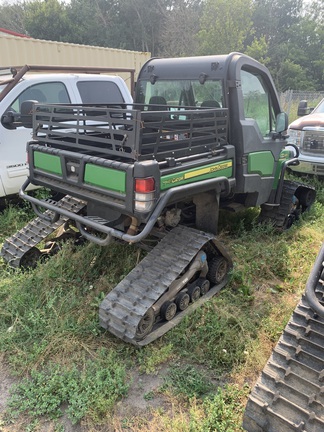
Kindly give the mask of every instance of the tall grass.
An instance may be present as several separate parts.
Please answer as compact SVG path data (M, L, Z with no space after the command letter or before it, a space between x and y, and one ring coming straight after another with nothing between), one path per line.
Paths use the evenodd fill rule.
M6 425L7 430L39 430L43 421L52 424L52 430L65 430L59 419L68 416L72 423L81 422L88 425L87 430L98 430L108 424L118 430L128 427L132 430L191 431L239 431L248 392L264 365L301 295L311 268L323 240L324 212L324 187L322 181L313 178L306 180L317 186L317 202L289 231L279 234L270 227L256 225L257 212L253 209L224 220L220 238L230 251L234 261L230 282L219 295L188 316L176 327L154 343L140 350L117 339L98 326L98 306L103 297L135 266L139 258L138 248L117 243L107 249L91 244L76 246L68 242L57 255L30 271L13 270L1 261L0 298L0 352L4 362L17 381L7 411L0 415L0 424ZM164 381L156 388L149 390L138 388L139 397L148 401L152 400L153 408L140 414L119 415L119 407L128 403L127 395L135 376L158 376L163 366L165 370ZM32 217L29 208L9 207L0 216L0 236L1 242Z

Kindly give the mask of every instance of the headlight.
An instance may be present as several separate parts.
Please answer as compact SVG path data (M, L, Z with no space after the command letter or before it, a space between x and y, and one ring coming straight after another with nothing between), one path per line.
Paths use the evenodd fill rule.
M294 144L298 146L299 147L301 143L301 137L302 131L288 128L287 133L289 136L288 140L287 141L288 144Z

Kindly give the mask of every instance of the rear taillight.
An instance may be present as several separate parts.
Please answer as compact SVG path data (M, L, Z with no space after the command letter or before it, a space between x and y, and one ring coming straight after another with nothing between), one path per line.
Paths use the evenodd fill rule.
M150 211L153 206L154 202L155 182L154 177L150 177L146 178L135 178L135 210L141 212L145 212Z

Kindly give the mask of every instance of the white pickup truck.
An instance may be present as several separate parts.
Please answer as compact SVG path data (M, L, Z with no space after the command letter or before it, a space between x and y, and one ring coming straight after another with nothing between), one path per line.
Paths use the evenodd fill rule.
M324 98L315 108L308 108L306 100L300 101L298 108L298 115L300 117L289 125L288 132L289 137L288 142L296 145L299 149L299 164L289 167L294 171L303 174L317 175L323 177L324 175Z
M31 100L39 102L56 103L89 104L132 103L132 97L124 80L119 75L107 75L107 73L127 73L130 77L130 87L132 92L134 85L134 70L121 68L106 68L43 66L30 66L26 65L21 67L7 68L0 68L0 201L9 196L17 194L28 175L28 165L26 159L26 143L32 139L32 129L22 126L20 112L22 101Z

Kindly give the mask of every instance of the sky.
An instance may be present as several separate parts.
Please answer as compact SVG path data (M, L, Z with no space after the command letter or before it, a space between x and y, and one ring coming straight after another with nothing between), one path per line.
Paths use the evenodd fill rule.
M15 0L0 0L0 5L11 4L17 3L19 1Z

